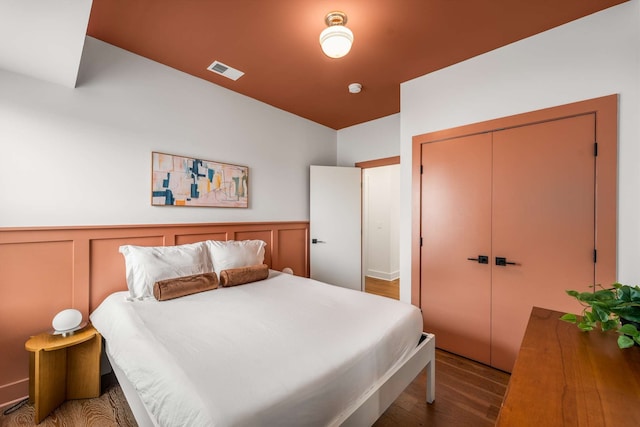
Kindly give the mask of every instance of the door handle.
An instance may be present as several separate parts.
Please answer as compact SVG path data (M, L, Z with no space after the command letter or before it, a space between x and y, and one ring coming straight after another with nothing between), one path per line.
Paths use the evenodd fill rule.
M327 243L324 241L322 241L315 238L313 238L311 243L313 244L322 243Z
M510 262L504 257L496 257L495 260L495 265L499 266L516 265L518 264L515 262Z
M489 257L484 255L478 255L478 257L476 258L468 258L466 259L472 261L476 261L480 264L489 264Z

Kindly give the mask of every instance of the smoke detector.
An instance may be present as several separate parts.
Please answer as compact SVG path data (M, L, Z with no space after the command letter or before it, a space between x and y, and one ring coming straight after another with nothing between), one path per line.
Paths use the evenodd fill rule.
M348 85L348 89L350 93L355 94L360 93L362 89L362 85L359 83L352 83Z

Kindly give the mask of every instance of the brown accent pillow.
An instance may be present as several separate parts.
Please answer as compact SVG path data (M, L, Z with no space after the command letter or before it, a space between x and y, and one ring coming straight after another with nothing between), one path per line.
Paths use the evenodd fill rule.
M214 271L209 273L205 273L169 279L159 281L154 284L153 293L154 297L159 301L163 301L218 288L219 283L218 278Z
M220 282L221 286L226 287L234 286L248 283L266 279L269 274L269 270L268 265L264 264L250 266L224 270L220 272Z

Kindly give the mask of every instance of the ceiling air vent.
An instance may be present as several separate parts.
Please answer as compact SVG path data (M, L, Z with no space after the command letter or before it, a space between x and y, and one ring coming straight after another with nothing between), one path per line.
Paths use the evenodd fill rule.
M244 72L240 71L218 61L214 61L209 67L207 67L208 70L226 77L235 81L243 75L244 75Z

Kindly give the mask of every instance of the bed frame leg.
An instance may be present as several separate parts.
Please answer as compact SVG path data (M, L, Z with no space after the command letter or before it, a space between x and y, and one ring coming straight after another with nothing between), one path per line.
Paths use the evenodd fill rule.
M426 396L426 401L430 404L434 402L435 398L435 364L433 360L428 363L426 367L427 373Z
M429 352L429 361L426 366L427 379L426 388L426 401L430 404L434 402L435 398L435 338L433 336L428 350Z

